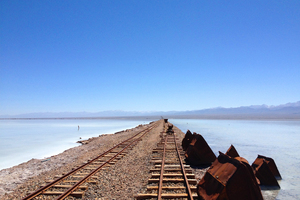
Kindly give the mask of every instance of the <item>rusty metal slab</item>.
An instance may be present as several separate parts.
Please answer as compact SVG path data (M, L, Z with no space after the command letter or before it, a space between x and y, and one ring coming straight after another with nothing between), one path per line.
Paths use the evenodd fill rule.
M185 152L191 142L193 138L193 134L189 131L191 130L187 130L187 131L184 138L183 137L182 143L182 147Z
M205 200L263 200L263 198L252 169L248 163L243 159L239 159L232 158L220 152L220 154L200 181L197 186L197 192L200 197Z
M240 156L237 151L233 145L231 145L225 154L229 156L234 158L235 157L240 157Z
M216 157L215 155L205 140L200 134L194 133L193 136L193 138L188 147L185 153L185 155L190 164L197 165L210 165L215 161Z
M280 187L278 183L276 178L281 179L281 175L280 175L275 163L273 159L263 156L259 155L255 161L253 162L252 167L257 178L259 179L260 185L267 186L273 186L277 188L281 188Z
M252 167L254 168L260 164L255 162L259 162L259 160L264 159L267 163L271 171L277 180L281 180L282 178L276 165L274 160L272 158L260 155L258 155L257 159L253 162Z

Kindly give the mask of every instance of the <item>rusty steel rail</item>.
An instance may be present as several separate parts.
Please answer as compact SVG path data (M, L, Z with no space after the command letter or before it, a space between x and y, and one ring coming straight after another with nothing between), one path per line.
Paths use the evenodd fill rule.
M89 178L95 174L97 172L105 165L116 158L116 157L124 151L135 142L137 141L147 133L147 131L145 131L141 136L134 140L124 148L120 151L114 156L107 161L101 165L96 169L93 171L88 175L78 182L72 187L70 188L64 193L55 200L60 200L65 198L75 190Z
M181 157L183 152L179 148L176 134L173 129L173 125L167 123L165 129L164 127L164 132L161 132L161 140L153 151L153 157L151 162L154 162L154 167L150 170L151 176L148 180L147 188L145 193L140 193L135 196L136 199L159 199L157 200L166 199L186 199L193 200L197 198L196 189L196 181L195 176L192 172L192 170L189 165L184 164L183 160Z
M167 144L168 134L165 138L164 143L163 154L161 166L160 179L158 187L158 200L162 200L161 199L162 190L163 180L164 167L165 161L166 145Z
M29 200L40 195L43 195L43 191L44 192L55 185L56 184L71 176L80 170L89 165L90 165L97 160L104 157L105 155L109 153L113 150L125 144L126 146L115 155L113 157L106 161L82 179L80 180L65 192L58 197L57 199L64 199L74 191L81 185L86 182L89 178L95 174L102 168L117 157L119 155L122 153L133 144L143 137L144 135L154 128L158 126L159 122L159 120L143 130L139 131L138 133L131 137L116 145L110 149L86 163L71 171L63 176L44 186L22 199L23 200ZM124 143L129 142L129 141L131 142L127 145ZM140 137L133 139L138 136ZM131 141L130 140L134 139L135 140Z
M187 178L183 163L181 158L179 150L177 144L175 136L175 135L174 133L174 138L176 150L180 163L182 172L183 174L184 179L188 194L190 200L193 200L193 198L189 183L188 182L188 178Z

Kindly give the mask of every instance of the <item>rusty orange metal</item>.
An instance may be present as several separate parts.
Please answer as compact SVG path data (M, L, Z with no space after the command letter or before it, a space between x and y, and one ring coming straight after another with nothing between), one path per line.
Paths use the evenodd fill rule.
M184 138L183 137L182 143L182 147L185 152L191 142L193 138L193 134L189 131L191 130L187 130L187 131Z
M255 175L259 180L260 181L260 185L267 186L273 186L277 188L280 188L279 183L278 185L277 179L281 179L281 176L273 159L271 158L259 155L258 155L257 159L253 162L252 167L254 171Z
M237 151L233 145L232 144L225 154L233 158L236 157L240 157Z
M198 196L204 200L263 200L263 198L252 169L248 163L244 158L239 157L239 159L233 158L220 152L220 154L200 181L197 186L197 190Z
M282 178L276 165L274 160L272 158L260 155L258 155L257 159L253 162L252 167L255 169L259 164L259 160L260 160L264 159L268 165L272 173L275 177L277 180L281 180Z
M215 161L216 157L215 155L205 140L200 134L195 133L194 132L193 137L185 153L186 158L189 162L190 164L195 165L210 165Z
M259 180L260 181L260 185L267 186L275 186L279 188L281 188L280 187L275 177L272 173L266 161L264 160L260 160L260 164L258 165L254 171L255 175Z

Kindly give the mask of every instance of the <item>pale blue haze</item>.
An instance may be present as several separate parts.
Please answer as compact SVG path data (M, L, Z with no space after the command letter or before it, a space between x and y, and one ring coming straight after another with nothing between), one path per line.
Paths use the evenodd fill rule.
M103 134L112 134L119 131L135 127L140 124L145 124L151 122L146 120L89 120L84 120L0 120L0 139L1 143L0 148L0 170L6 168L25 162L33 158L41 159L61 153L65 150L80 145L77 142L80 138L85 139L92 137L97 137ZM78 131L78 124L80 128Z
M256 158L258 154L273 158L281 174L283 180L279 181L281 188L278 192L276 200L289 200L300 199L300 152L300 121L278 121L232 120L211 120L189 119L171 119L170 122L185 132L189 129L192 132L196 132L202 135L210 146L214 153L218 156L220 151L225 153L231 144L234 145L240 156L246 158L251 165Z
M193 110L220 106L232 107L267 104L267 105L277 105L300 100L300 0L280 1L186 1L168 0L162 1L120 0L104 1L56 0L0 0L0 115L12 115L36 112L96 112L108 110L147 111Z

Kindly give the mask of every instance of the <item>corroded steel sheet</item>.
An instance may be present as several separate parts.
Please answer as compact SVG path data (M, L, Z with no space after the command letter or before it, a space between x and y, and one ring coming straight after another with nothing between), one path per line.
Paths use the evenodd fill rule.
M280 187L276 179L281 179L281 176L273 159L271 158L259 155L258 155L257 159L253 162L252 167L257 178L259 179L260 185L267 186L274 186L278 188L280 188Z
M205 165L209 164L210 165L215 161L216 157L215 155L205 140L200 134L194 133L193 136L193 138L188 147L185 153L185 155L190 164L195 165Z
M281 180L282 178L276 165L274 160L272 158L260 155L258 155L257 159L253 162L252 166L254 169L259 165L261 161L258 161L264 159L267 163L271 171L272 172L276 179Z
M225 154L233 158L236 157L240 157L237 151L233 145L232 144Z
M187 131L183 140L182 141L182 147L185 152L188 147L191 141L192 141L193 135L190 131L191 130L187 130Z
M239 159L232 158L220 152L220 154L198 184L197 188L197 192L200 197L205 200L263 200L263 198L252 169L248 163L243 161L246 159Z
M260 181L260 185L269 186L275 186L279 188L281 188L280 187L275 177L272 173L267 163L263 158L261 161L260 159L260 163L256 168L254 172L256 176L259 180Z

